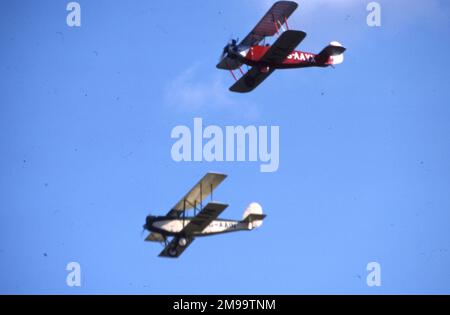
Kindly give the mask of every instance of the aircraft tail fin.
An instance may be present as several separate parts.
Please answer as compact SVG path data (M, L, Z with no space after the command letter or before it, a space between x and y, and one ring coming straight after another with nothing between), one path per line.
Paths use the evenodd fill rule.
M335 65L343 63L344 59L344 53L346 50L339 42L333 41L319 53L316 57L316 62L325 66Z
M248 224L248 228L251 229L257 228L261 226L266 215L264 214L263 213L261 205L257 203L251 203L247 208L244 213L242 222Z

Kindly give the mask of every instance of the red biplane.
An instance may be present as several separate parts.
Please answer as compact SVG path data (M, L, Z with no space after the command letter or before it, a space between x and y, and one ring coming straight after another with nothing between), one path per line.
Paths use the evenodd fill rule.
M332 42L318 54L304 52L293 50L307 37L305 32L294 30L289 30L288 19L297 8L298 4L292 1L280 1L275 3L262 19L250 33L247 37L238 44L238 40L232 40L224 49L217 68L230 71L236 83L230 87L230 91L235 92L244 93L252 91L277 69L305 68L306 67L325 67L337 65L343 62L343 54L346 50L339 42ZM265 43L266 37L274 36L276 33L280 37L271 45ZM253 68L244 73L241 67L244 64ZM238 80L233 70L239 69L242 77Z

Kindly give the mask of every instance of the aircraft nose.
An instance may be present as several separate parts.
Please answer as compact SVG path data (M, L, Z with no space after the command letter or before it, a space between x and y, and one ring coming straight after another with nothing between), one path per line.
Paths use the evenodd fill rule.
M146 221L146 225L145 223L144 228L148 229L149 228L152 226L154 218L153 216L147 216Z

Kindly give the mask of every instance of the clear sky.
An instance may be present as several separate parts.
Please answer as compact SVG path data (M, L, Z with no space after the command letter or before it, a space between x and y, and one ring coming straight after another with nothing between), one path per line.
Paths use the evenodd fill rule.
M81 27L67 27L66 1L2 1L0 7L0 168L0 293L53 293L224 294L363 293L450 293L450 95L447 57L450 50L450 4L443 0L381 0L382 27L369 28L366 22L368 0L326 1L299 0L299 7L290 21L290 27L309 33L299 48L316 53L334 39L347 47L344 64L335 68L277 71L252 94L240 95L227 92L234 79L215 68L221 50L231 36L243 39L270 6L271 1L180 1L81 1ZM230 175L215 193L215 199L231 204L222 217L240 219L247 204L257 200L268 216L260 230L197 239L178 261L158 258L161 245L144 242L140 232L147 214L165 214L206 171L219 171ZM280 168L275 173L260 173L259 162L177 163L171 159L171 129L178 125L192 126L194 117L201 117L206 125L280 126ZM66 286L66 265L73 260L81 265L82 287ZM377 261L381 267L382 287L368 287L366 265Z

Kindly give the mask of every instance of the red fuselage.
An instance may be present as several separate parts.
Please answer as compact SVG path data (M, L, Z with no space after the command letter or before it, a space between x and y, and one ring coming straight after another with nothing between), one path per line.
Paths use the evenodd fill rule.
M294 50L291 54L286 57L282 62L278 62L274 63L261 61L262 58L271 47L269 46L261 46L257 45L250 48L245 56L240 60L244 63L250 66L266 66L272 68L279 69L300 68L316 66L327 66L332 63L327 62L324 64L318 64L316 61L316 54L299 51Z

